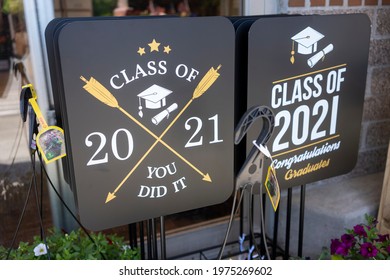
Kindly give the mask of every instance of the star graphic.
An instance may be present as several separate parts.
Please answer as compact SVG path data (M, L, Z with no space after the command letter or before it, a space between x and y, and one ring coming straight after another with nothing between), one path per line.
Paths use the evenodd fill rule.
M150 47L150 52L156 51L157 53L159 50L159 45L162 43L157 43L155 39L154 38L152 42L148 44Z
M139 51L138 49L137 54L138 52L141 57L144 53L145 55L145 48L143 48L139 47Z
M168 46L164 46L164 53L165 53L169 54L172 49L171 49L169 45Z

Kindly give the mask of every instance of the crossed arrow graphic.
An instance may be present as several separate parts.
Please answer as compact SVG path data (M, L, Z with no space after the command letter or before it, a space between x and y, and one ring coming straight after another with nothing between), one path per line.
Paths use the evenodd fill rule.
M220 64L215 70L212 66L210 69L201 80L195 89L191 98L179 113L159 136L155 134L120 106L116 98L111 93L111 92L95 79L92 76L89 81L81 75L80 79L86 83L83 87L90 94L103 103L111 107L119 109L124 114L149 134L156 140L146 152L139 160L120 183L113 192L108 193L105 203L107 203L116 198L116 194L123 185L158 143L162 144L194 170L202 176L204 181L211 182L211 178L208 173L204 173L201 171L186 159L164 141L162 139L164 136L179 118L187 109L194 100L202 96L220 75L217 71L221 68Z

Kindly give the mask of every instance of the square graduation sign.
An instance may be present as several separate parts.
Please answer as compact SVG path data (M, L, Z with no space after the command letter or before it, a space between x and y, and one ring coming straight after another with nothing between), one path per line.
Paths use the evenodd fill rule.
M363 14L351 14L349 15L322 15L281 17L259 19L253 23L248 33L248 63L247 67L248 107L256 105L264 105L269 107L275 115L275 125L273 133L267 145L271 153L279 184L283 189L321 180L346 173L352 170L357 162L367 69L371 25L367 16ZM253 135L248 137L251 142L257 136Z
M98 230L220 203L229 198L233 190L234 180L233 156L234 108L234 30L229 20L221 17L193 18L149 18L66 19L49 24L46 34L54 94L65 134L67 146L67 166L69 170L69 182L74 192L81 221L89 229Z

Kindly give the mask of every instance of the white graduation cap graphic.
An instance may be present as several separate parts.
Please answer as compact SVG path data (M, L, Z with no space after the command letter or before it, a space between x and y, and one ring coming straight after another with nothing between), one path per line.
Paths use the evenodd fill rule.
M139 115L142 119L143 115L142 109L143 109L142 103L142 99L144 100L145 108L150 109L158 109L163 107L166 106L166 97L173 92L170 90L154 84L136 96L140 97L139 98Z
M299 54L303 54L306 55L311 54L317 51L317 42L325 36L322 34L310 27L308 27L303 30L297 34L290 38L293 40L291 54L292 56L290 60L293 65L294 61L294 55L295 53L294 46L296 42L298 46L297 51Z

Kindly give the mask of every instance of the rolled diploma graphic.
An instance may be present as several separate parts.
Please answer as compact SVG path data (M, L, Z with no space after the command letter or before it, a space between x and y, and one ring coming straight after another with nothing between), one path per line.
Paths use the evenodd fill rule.
M174 103L166 109L161 112L152 118L152 123L156 125L158 125L165 117L168 118L170 113L177 109L178 107L177 103Z
M310 58L309 58L307 62L310 68L314 67L318 62L320 60L327 54L331 52L333 49L333 44L329 44L329 45L324 48L324 49L320 51L316 54Z

